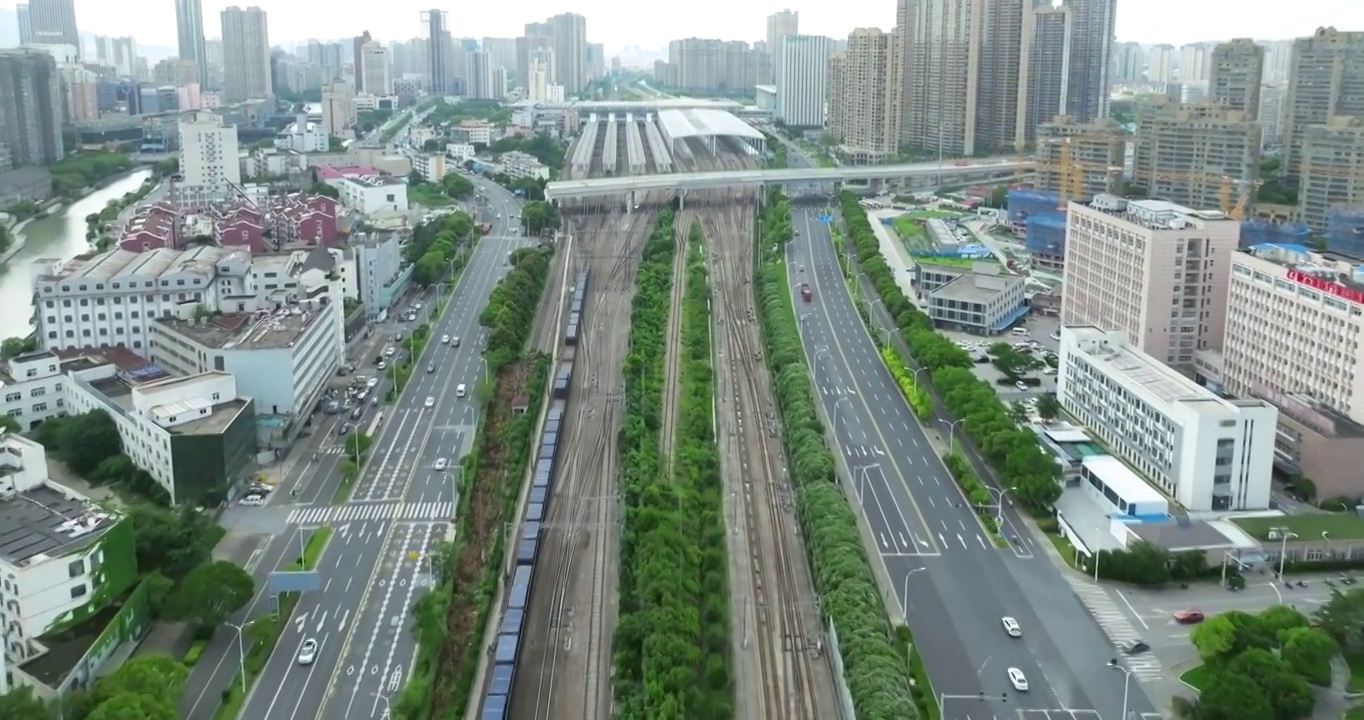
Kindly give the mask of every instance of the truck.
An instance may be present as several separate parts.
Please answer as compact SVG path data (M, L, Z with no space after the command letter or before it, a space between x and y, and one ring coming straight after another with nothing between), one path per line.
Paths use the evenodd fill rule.
M811 290L808 284L800 284L800 291L802 299L806 302L810 302L812 299L812 295Z

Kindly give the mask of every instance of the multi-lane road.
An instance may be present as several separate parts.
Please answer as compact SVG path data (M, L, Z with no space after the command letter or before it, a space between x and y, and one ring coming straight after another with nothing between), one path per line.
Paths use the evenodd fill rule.
M941 701L943 720L1123 720L1124 673L1107 665L1117 653L1045 554L1034 555L1026 542L999 549L986 534L887 371L844 283L822 208L795 207L792 222L798 234L787 248L791 287L803 343L822 403L851 476L857 501L885 569ZM1159 718L1135 681L1131 684L1130 709L1136 718ZM1032 688L1026 692L1015 691L1005 674L1010 667L1022 669ZM1024 630L1021 639L1007 637L1000 619L1015 617ZM1011 508L1005 507L1006 535L1024 526ZM812 289L812 301L804 302L798 288L804 282Z
M477 320L493 288L506 270L508 253L529 243L517 230L520 203L506 190L482 179L475 180L486 199L492 234L480 240L439 318L432 325L430 342L412 364L413 372L396 404L373 407L357 425L361 430L377 425L376 441L345 505L327 506L340 482L339 463L345 453L333 451L334 433L300 474L295 487L298 505L277 504L252 510L285 531L261 553L259 568L274 569L294 558L306 529L326 524L333 534L317 565L322 591L302 594L274 652L248 695L241 717L256 720L343 720L385 717L388 703L406 681L416 651L410 628L412 603L431 582L431 550L451 533L459 459L469 449L477 422L476 385L487 370L482 358L482 331ZM306 638L319 645L315 663L301 667L295 656ZM192 718L209 717L215 708L203 699L191 703L187 715ZM205 689L225 685L211 677L190 686ZM236 662L226 662L215 674L236 672ZM457 386L466 385L465 397L458 397ZM442 458L449 469L435 469Z

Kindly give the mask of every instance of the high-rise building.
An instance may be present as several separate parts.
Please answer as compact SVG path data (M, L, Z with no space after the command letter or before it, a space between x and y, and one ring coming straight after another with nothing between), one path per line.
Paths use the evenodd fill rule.
M1160 44L1151 47L1147 52L1146 61L1146 80L1151 83L1170 83L1175 80L1176 56L1176 50L1172 45Z
M181 117L178 125L180 142L180 174L182 179L175 184L173 191L177 203L182 207L202 207L234 197L241 183L238 139L236 126L225 124L220 116L207 112L193 112Z
M502 100L507 96L509 85L509 75L512 71L505 67L494 67L491 74L492 82L491 89L492 99Z
M586 59L587 73L589 81L594 81L606 75L606 60L605 56L604 45L599 43L588 43Z
M450 57L452 50L452 42L448 27L448 17L444 10L432 9L422 13L422 22L426 25L429 57L426 65L430 91L436 95L447 95L451 93L450 84Z
M377 42L372 41L367 43L362 47L360 57L361 63L356 73L357 85L364 88L363 92L370 95L379 96L386 96L392 93L393 82L391 68L391 60L388 48Z
M1177 75L1180 82L1185 84L1205 82L1209 80L1210 72L1211 49L1207 43L1196 43L1181 46L1178 51Z
M1317 233L1326 233L1334 214L1342 212L1364 220L1364 118L1337 116L1329 119L1326 124L1309 126L1304 133L1299 191L1299 219ZM1355 233L1351 227L1351 247L1333 246L1333 239L1340 246L1343 242L1327 234L1327 248L1364 256L1364 244L1352 239Z
M1021 41L1024 19L1024 0L976 0L971 53L976 56L977 69L973 88L976 97L974 143L972 152L997 152L1015 147L1020 76Z
M1192 365L1197 350L1221 350L1226 316L1229 264L1225 260L1239 244L1240 224L1217 211L1198 211L1160 200L1127 200L1102 194L1090 204L1070 203L1067 214L1061 321L1062 326L1088 325L1124 333L1128 344L1169 365Z
M1120 194L1123 187L1123 167L1127 138L1121 126L1110 118L1102 118L1090 123L1077 123L1067 116L1060 116L1038 126L1036 144L1039 167L1037 171L1037 189L1059 193L1068 201L1077 201L1103 194ZM1070 176L1063 169L1066 163L1070 163Z
M887 104L890 75L888 68L892 47L891 36L875 28L857 28L849 35L847 50L835 56L828 64L828 86L829 94L828 129L839 144L839 153L854 164L872 164L880 162L896 153L898 137L889 121L892 113L888 112Z
M1364 117L1364 32L1342 32L1332 28L1320 28L1310 37L1295 40L1291 62L1288 93L1285 111L1283 169L1290 186L1298 181L1301 171L1303 142L1309 126L1325 124L1331 116Z
M1146 54L1139 42L1120 42L1114 44L1112 52L1111 69L1111 81L1117 83L1142 83L1145 78Z
M787 35L780 38L776 66L777 106L775 116L788 126L819 128L823 126L827 88L828 60L832 53L832 39L823 36Z
M766 68L770 66L770 58L764 51L752 49L746 42L712 39L688 38L669 42L668 62L655 64L655 76L659 82L688 92L724 94L757 85L757 78L765 76Z
M64 98L66 121L72 123L93 121L99 118L98 101L97 97L98 75L94 72L78 65L68 65L60 69L62 88Z
M371 34L366 30L360 35L352 38L352 73L357 94L368 92L364 84L363 61L363 48L373 41Z
M0 143L7 145L12 165L46 165L61 160L65 155L62 131L64 110L60 79L55 59L49 53L34 49L0 49Z
M204 33L201 0L176 0L176 14L178 55L180 59L194 62L198 69L196 82L203 86L207 84L209 75Z
M493 79L493 68L491 64L490 56L487 51L481 50L467 53L466 58L468 93L469 97L475 99L500 99L502 94L494 92Z
M784 38L799 34L799 13L787 9L769 15L766 20L765 50L771 59L772 76L760 79L765 84L771 79L775 84L781 76L782 50L782 42Z
M1072 10L1072 32L1071 55L1069 66L1066 114L1083 123L1108 115L1110 54L1113 43L1117 0L1063 0L1063 5Z
M493 68L506 68L512 71L517 70L517 42L515 38L502 38L484 37L480 43L480 49L489 54L489 61Z
M1263 82L1273 84L1288 83L1295 40L1275 40L1260 44L1265 52L1264 59Z
M1053 7L1047 2L1029 4L1024 10L1019 61L1020 69L1018 76L1015 145L1020 151L1034 144L1039 126L1064 113L1068 78L1072 24L1070 7Z
M1257 119L1259 111L1264 59L1264 50L1251 39L1243 38L1217 45L1212 52L1209 71L1209 87L1210 99L1220 106L1243 111L1252 119Z
M908 111L904 121L904 141L913 148L947 157L957 157L973 154L975 150L976 107L975 84L970 71L972 38L970 0L943 0L915 4L912 14L902 27L908 26L906 40L909 54L905 62L906 88L904 102Z
M258 7L241 8L233 5L222 11L221 16L224 60L223 64L224 72L222 98L224 103L234 103L273 96L270 54L266 13Z
M1137 114L1132 183L1145 190L1148 196L1195 208L1219 208L1229 185L1243 189L1258 180L1261 151L1261 129L1259 124L1244 112L1216 106L1210 103L1186 104L1154 101L1139 104ZM1240 191L1232 190L1233 197Z
M28 13L32 43L46 45L66 45L75 47L78 57L81 53L82 43L77 30L74 4L74 0L30 0L28 4Z
M531 70L536 63L536 57L543 58L547 52L552 59L553 53L553 38L546 35L529 34L531 28L539 28L540 24L530 24L526 26L528 33L521 37L515 39L516 59L515 69L517 76L517 81L528 90ZM553 82L555 75L552 62L549 81Z
M569 96L580 92L588 85L587 57L586 18L574 13L565 13L549 18L545 23L550 26L553 39L557 68L556 83L563 86Z
M1283 145L1284 121L1287 88L1286 84L1263 84L1260 93L1260 107L1257 113L1257 119L1262 123L1262 147L1276 149Z
M26 45L34 43L33 31L31 13L30 7L28 3L21 3L16 5L16 18L18 27L19 39L21 45Z
M354 99L350 85L342 81L334 81L324 85L322 92L322 123L330 136L342 137L346 134L346 130L354 124L357 114Z

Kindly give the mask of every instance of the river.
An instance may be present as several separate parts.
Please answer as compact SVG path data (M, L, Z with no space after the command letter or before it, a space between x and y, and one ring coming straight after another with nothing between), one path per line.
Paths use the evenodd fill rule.
M41 258L52 258L64 261L91 250L86 238L86 216L101 210L112 200L135 191L153 171L149 168L132 172L101 188L71 205L67 205L48 217L33 221L24 226L19 234L27 239L14 256L0 266L0 309L0 338L28 335L34 328L30 323L33 276L45 268L33 262Z

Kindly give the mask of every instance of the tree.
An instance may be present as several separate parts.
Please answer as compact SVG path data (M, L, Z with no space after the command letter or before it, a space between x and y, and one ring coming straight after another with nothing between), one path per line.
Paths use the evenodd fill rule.
M0 360L8 360L21 354L34 351L36 348L36 340L31 340L28 338L18 336L6 338L0 344Z
M108 413L102 410L94 410L89 412L48 421L45 425L56 422L52 432L55 448L61 457L73 471L81 475L89 475L105 460L121 453L121 442L116 424Z
M132 524L138 568L143 573L160 572L173 581L183 578L193 569L207 561L220 532L211 517L188 506L174 510L145 503L133 504L128 510L128 518Z
M1338 651L1338 646L1327 634L1318 629L1309 627L1294 627L1280 632L1280 656L1291 669L1311 684L1325 687L1330 685L1332 680L1332 660Z
M1229 611L1207 619L1190 633L1190 640L1198 650L1205 663L1217 664L1241 657L1251 650L1268 650L1277 646L1277 639L1267 629L1257 616L1241 611Z
M1275 604L1261 611L1258 616L1258 621L1264 632L1276 639L1280 639L1285 631L1295 628L1307 628L1310 624L1308 618L1296 609L1282 604Z
M530 235L540 234L544 229L557 229L559 225L559 219L556 207L550 203L539 201L533 201L525 204L522 209L522 218Z
M1054 419L1060 415L1061 409L1058 399L1054 393L1046 393L1038 398L1036 406L1037 413L1043 420L1050 421Z
M173 705L178 701L189 673L188 668L168 655L162 654L150 654L134 657L126 661L109 675L99 679L95 684L94 699L97 704L102 704L113 698L124 695L144 695L163 700Z
M17 419L5 413L5 415L0 415L0 432L7 432L18 433L22 431L22 427Z
M466 198L475 193L475 187L472 182L465 176L455 173L450 173L445 175L441 182L442 188L448 196L459 199Z
M0 718L7 720L51 720L52 716L51 708L41 699L34 695L32 688L27 686L19 686L0 696Z
M439 252L432 250L421 256L413 267L413 279L422 286L429 286L440 280L446 268L446 260Z
M1343 593L1338 591L1333 591L1331 599L1317 609L1313 616L1318 626L1348 651L1359 647L1364 637L1364 598L1364 590L1352 590Z
M176 713L174 707L166 701L147 695L124 694L116 696L98 705L85 720L176 720Z
M326 196L335 199L339 199L340 193L336 188L324 182L314 182L308 190L313 194Z
M1274 709L1264 691L1251 679L1243 675L1223 672L1217 674L1200 694L1198 706L1198 720L1276 720Z
M169 616L194 623L202 627L215 627L223 623L229 615L245 606L252 598L255 590L254 581L251 576L239 567L228 561L217 561L198 566L185 577L170 603Z

